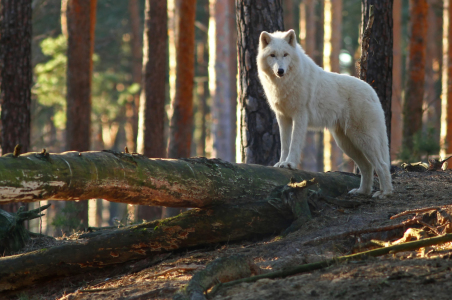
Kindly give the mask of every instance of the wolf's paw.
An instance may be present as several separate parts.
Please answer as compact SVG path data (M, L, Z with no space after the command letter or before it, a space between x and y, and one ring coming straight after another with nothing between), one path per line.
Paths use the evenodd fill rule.
M292 162L284 161L286 162L280 162L279 165L280 168L285 168L289 169L294 170L297 168L297 164L296 164Z
M279 162L275 164L274 167L280 167L281 162Z
M367 191L364 189L358 188L356 188L351 190L350 189L349 194L359 194L370 195L371 193L371 191Z
M392 195L392 191L386 192L381 191L377 191L377 192L373 194L372 198L375 198L384 199L388 196Z

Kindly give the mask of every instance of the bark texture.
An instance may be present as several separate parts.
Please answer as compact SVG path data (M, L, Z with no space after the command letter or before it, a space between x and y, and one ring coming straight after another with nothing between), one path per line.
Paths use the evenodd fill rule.
M397 159L397 154L401 151L402 143L402 130L403 126L402 105L402 47L401 43L402 41L402 0L394 0L393 7L393 74L392 101L391 105L392 109L391 128L391 160Z
M293 219L292 211L280 201L273 200L272 205L267 201L262 201L251 205L223 206L205 210L195 209L186 212L176 217L142 224L122 229L111 231L106 230L82 235L80 240L74 244L68 244L46 249L39 250L25 254L0 258L0 292L19 288L58 277L85 272L100 268L135 260L147 258L153 258L167 252L178 249L238 240L263 237L279 232L288 226ZM275 205L280 205L280 209L275 209Z
M266 100L263 89L258 78L256 60L260 33L265 30L269 32L280 31L284 30L282 4L281 0L272 1L268 0L258 1L254 1L236 0L238 36L238 60L239 70L238 83L239 85L238 108L240 143L241 161L248 163L267 165L274 165L279 159L281 150L279 132L277 121Z
M31 54L32 22L32 11L31 2L27 0L8 0L0 2L0 92L1 120L0 124L1 132L0 142L1 146L1 150L3 154L12 152L17 144L20 144L22 152L30 151L30 147L31 95L32 77ZM1 208L10 212L15 212L24 204L18 203L2 206Z
M450 48L452 36L452 28L451 24L452 16L452 4L450 0L444 0L443 23L443 61L442 80L441 115L441 154L444 158L447 153L452 153L452 46Z
M410 23L411 35L409 47L408 69L408 73L403 110L403 147L408 150L413 148L413 136L422 129L422 122L424 90L425 68L426 58L427 26L427 17L428 7L427 0L410 1L410 13L411 19Z
M190 157L192 136L193 116L193 93L194 71L195 16L196 8L196 0L185 0L180 2L179 19L176 23L178 28L176 35L176 87L175 96L172 103L173 113L170 126L170 138L168 150L168 157L175 158L179 158Z
M143 54L143 42L142 40L143 36L140 29L140 12L138 0L129 0L128 5L131 34L131 48L133 60L132 65L132 79L134 83L142 85L142 76ZM138 111L140 98L140 94L137 94L127 99L126 108L126 113L127 121L125 130L126 130L127 147L133 152L137 152L138 120Z
M211 113L212 111L212 132L213 148L212 157L220 158L231 162L235 161L234 156L236 150L231 147L235 142L235 133L234 126L231 115L235 115L235 110L231 104L233 96L234 77L230 75L235 69L231 69L230 57L235 44L231 44L231 37L232 33L229 24L229 20L231 17L231 11L230 0L210 0L209 44L209 87L212 100Z
M159 0L155 1L146 0L145 17L145 29L143 39L144 43L143 54L143 75L139 114L138 152L148 157L166 157L166 152L164 140L165 95L166 89L167 53L167 44L168 40L167 29L167 0Z
M228 205L243 204L266 198L276 187L286 185L293 177L297 182L314 178L325 195L343 193L359 185L359 177L338 173L316 173L246 164L233 164L217 159L196 158L176 160L172 159L150 159L140 155L135 155L107 151L93 152L65 152L60 154L38 153L27 153L17 157L10 155L0 157L0 203L5 203L21 201L26 202L33 202L41 200L79 200L101 198L111 201L124 203L176 207L211 207L217 205Z
M368 22L370 5L374 6L374 21L370 37L367 62L367 77L366 81L374 88L381 102L385 115L385 121L389 143L391 140L391 109L392 87L392 72L393 50L393 20L392 16L393 0L362 0L363 23L363 33Z
M94 48L94 32L96 8L97 0L68 0L66 12L67 16L68 47L67 54L68 63L67 68L67 113L66 134L67 150L88 151L90 147L91 117L91 88L92 66L92 56Z
M32 20L32 9L30 0L3 0L0 5L0 85L1 123L1 142L2 154L12 152L17 144L22 145L22 151L28 151L30 144L30 116L32 75L31 56Z

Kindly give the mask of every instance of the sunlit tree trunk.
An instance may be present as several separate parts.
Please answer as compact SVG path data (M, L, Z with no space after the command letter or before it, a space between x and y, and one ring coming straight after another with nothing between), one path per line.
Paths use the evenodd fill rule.
M405 96L403 108L403 147L408 150L413 148L413 136L422 129L422 107L424 94L425 60L427 36L427 15L428 7L427 0L412 0L410 3L410 14L411 18L410 27L411 31L410 36L409 56L408 61L408 77L405 92Z
M180 5L177 40L176 45L176 72L175 95L172 101L172 108L173 112L170 125L170 135L168 151L168 157L173 158L182 158L190 156L192 135L193 117L193 92L194 70L194 61L195 25L194 27L195 20L196 0L183 0Z
M209 42L209 85L212 102L211 110L212 114L212 132L213 148L212 157L220 158L230 162L234 161L234 154L235 150L230 146L236 142L234 132L231 115L236 113L231 104L233 97L233 83L231 73L232 72L230 60L231 53L236 44L230 44L232 35L229 21L231 14L229 0L210 0Z
M246 163L269 165L273 165L280 159L280 142L279 131L275 115L271 110L265 98L263 89L258 78L256 63L256 59L260 33L264 30L270 32L279 31L283 30L282 2L279 0L274 1L266 0L257 2L253 1L237 0L236 3L237 8L238 44L239 86L238 107L240 143L240 157L236 158Z
M340 73L339 54L340 54L342 37L342 0L325 0L325 33L324 38L325 42L324 59L324 70L333 72ZM343 160L343 155L342 150L338 147L329 131L324 131L324 167L325 171L336 170Z
M300 14L300 42L307 55L314 59L314 60L319 66L323 67L324 24L324 1L304 0L299 4ZM307 131L305 146L302 156L303 156L301 164L303 170L318 171L323 171L324 167L323 147L324 135L323 131Z
M179 2L176 0L175 31L175 55L176 60L175 71L176 75L175 82L175 93L171 103L172 113L170 124L170 131L168 153L168 158L183 158L190 157L193 125L193 95L194 73L195 23L196 0L185 0ZM163 208L162 216L167 217L178 214L180 210L176 208Z
M2 0L0 3L0 94L1 116L1 149L3 154L13 152L16 145L21 144L21 152L26 152L30 150L31 89L32 81L31 50L32 28L32 12L31 1L27 0ZM0 206L5 211L15 212L22 205L27 205L19 203Z
M391 107L392 111L391 126L391 159L393 160L397 158L397 154L400 152L402 144L402 48L401 44L402 40L402 0L394 0L393 7L393 81L392 100Z
M96 15L96 10L97 0L67 0L66 7L67 31L68 35L67 66L67 112L66 135L66 144L67 150L87 151L90 150L91 117L91 88L93 64L92 58L94 50L94 34ZM76 203L76 208L75 217L79 219L81 228L88 226L88 202L84 200Z
M442 80L441 115L441 156L445 157L448 154L452 153L452 49L451 45L452 29L451 23L452 15L452 4L450 0L444 0L443 23L443 61Z

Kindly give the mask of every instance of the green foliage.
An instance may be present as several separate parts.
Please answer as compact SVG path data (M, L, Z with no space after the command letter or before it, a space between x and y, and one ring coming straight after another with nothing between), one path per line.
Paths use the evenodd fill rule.
M413 148L408 150L405 146L397 157L404 162L413 162L421 160L422 156L426 156L427 161L430 155L438 154L440 150L440 146L439 142L436 137L436 132L435 128L429 128L425 131L420 131L416 133L413 137Z
M73 201L67 201L64 208L63 208L60 213L56 215L51 224L53 226L66 232L71 232L78 229L80 225L81 221L79 218L75 217L82 209L81 207L77 207Z
M33 92L37 99L38 104L47 107L53 107L55 115L54 116L54 122L56 127L61 129L65 128L66 118L66 72L67 56L66 58L67 43L66 38L62 35L55 38L50 37L42 41L40 45L43 53L50 58L48 61L36 65L34 72L36 77Z

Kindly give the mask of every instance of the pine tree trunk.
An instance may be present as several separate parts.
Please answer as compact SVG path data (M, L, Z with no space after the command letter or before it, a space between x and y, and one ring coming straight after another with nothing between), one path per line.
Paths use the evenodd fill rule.
M129 0L128 5L131 35L132 65L132 81L137 84L142 84L143 45L142 41L143 35L140 34L140 9L138 0ZM137 152L138 120L138 110L140 98L140 94L139 93L127 99L126 108L127 123L126 124L126 132L127 146L131 152Z
M441 109L441 156L443 157L452 152L452 46L452 28L451 24L452 20L452 5L451 0L444 0L443 23L443 55L442 86Z
M0 45L0 84L1 122L2 126L1 137L1 146L3 154L13 152L14 148L17 144L21 145L22 152L29 152L30 142L30 116L32 75L31 56L31 46L32 24L31 16L32 10L30 1L26 0L6 0L1 2Z
M178 27L176 37L176 72L175 95L172 103L173 113L170 126L170 137L168 151L168 157L173 158L179 158L190 157L193 123L193 96L194 66L195 20L196 0L185 0L180 2L179 19L176 23Z
M241 148L241 158L236 159L248 163L267 165L273 165L279 161L281 149L279 131L275 115L271 110L265 98L263 89L258 78L256 60L260 33L265 30L269 32L280 31L284 29L283 25L282 6L281 0L272 1L266 0L256 2L252 1L236 0L237 13L238 41L239 88L238 105L240 120L238 119Z
M92 57L94 50L94 32L96 16L96 10L97 0L68 0L66 9L68 40L67 61L67 111L66 134L67 150L90 151L91 121L91 88L93 64ZM79 219L83 228L88 226L88 201L76 202L76 208L75 217Z
M362 0L362 9L363 13L362 18L363 33L368 22L370 5L374 5L374 13L375 17L371 32L368 52L367 67L367 76L366 80L375 90L381 102L385 115L385 121L389 143L391 140L391 109L392 87L392 62L393 58L392 54L393 48L393 20L392 16L393 0Z
M148 157L159 158L166 157L164 138L165 95L166 91L166 71L167 43L168 39L167 34L167 0L146 1L145 26L143 41L144 46L143 51L143 69L142 90L140 100L139 119L138 152Z
M32 9L30 0L5 0L0 2L0 77L1 133L0 141L2 154L13 152L16 145L20 143L22 152L26 152L30 150L31 91L32 81L31 50L32 26ZM0 207L7 211L16 212L23 203L14 203L12 204Z
M411 17L410 28L411 28L410 39L408 65L408 77L405 92L405 97L403 109L403 147L408 150L412 149L413 145L413 136L422 130L422 121L423 107L425 70L427 33L427 17L428 7L427 0L417 0L415 1L410 1L410 13Z
M235 114L235 110L232 110L233 85L231 73L230 54L235 45L230 43L232 34L230 30L229 21L231 13L229 4L230 0L210 0L209 42L209 86L212 102L211 110L212 114L212 132L213 148L212 157L220 158L227 161L232 162L234 157L234 152L230 144L235 144L235 139L231 115Z
M397 158L397 154L401 151L402 143L402 70L402 44L401 46L402 38L402 0L394 0L393 7L393 82L392 101L391 106L392 110L391 131L391 159L393 160Z

